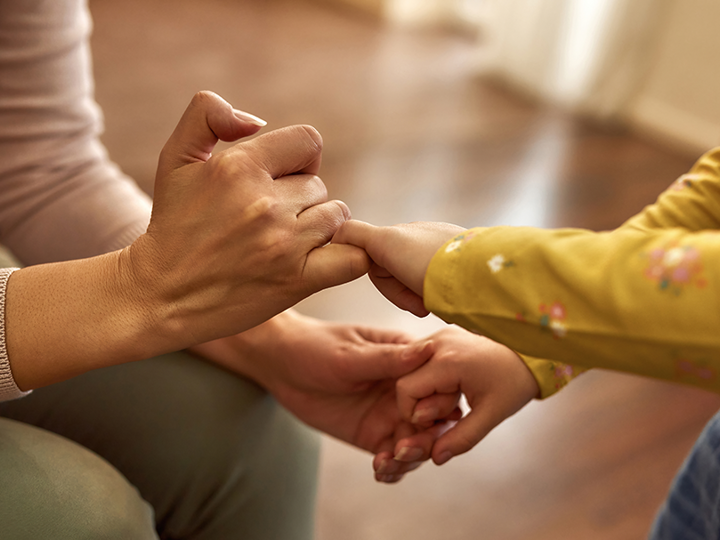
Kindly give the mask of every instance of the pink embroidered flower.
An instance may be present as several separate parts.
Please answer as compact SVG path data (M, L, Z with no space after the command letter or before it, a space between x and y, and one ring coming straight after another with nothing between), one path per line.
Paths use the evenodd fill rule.
M569 381L587 370L584 368L576 368L570 365L554 362L550 362L549 367L550 370L555 383L554 385L556 389L560 389L567 385Z
M660 290L670 289L678 295L682 291L682 287L694 284L702 289L706 284L706 280L700 276L703 268L700 259L700 251L693 246L672 244L666 247L652 250L647 256L649 261L644 273L647 278L657 283Z
M571 365L560 364L555 367L555 372L554 374L556 378L560 378L569 377L573 375L574 371Z
M551 305L550 310L550 316L555 319L564 320L566 316L565 307L560 302L556 302Z
M675 374L678 379L690 377L707 381L715 380L716 375L715 369L705 366L703 362L694 362L690 360L681 358L675 360Z
M541 314L540 321L541 328L546 329L552 332L555 338L561 338L565 336L567 332L567 327L564 321L566 317L566 310L564 305L560 302L556 301L549 307L542 303L539 308Z

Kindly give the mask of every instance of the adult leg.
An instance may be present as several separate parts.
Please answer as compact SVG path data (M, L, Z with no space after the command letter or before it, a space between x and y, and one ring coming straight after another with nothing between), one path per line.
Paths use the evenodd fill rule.
M297 421L256 384L181 352L148 360L94 371L68 381L37 390L26 398L0 404L0 416L31 424L64 436L96 452L117 468L153 507L161 538L202 540L229 539L279 539L308 540L312 538L318 450L318 435Z
M73 442L43 430L7 419L0 419L0 537L10 540L32 539L77 540L98 540L157 539L151 508L121 474L100 457Z
M720 539L720 412L711 419L698 439L675 479L665 502L659 512L650 535L650 540L697 540Z

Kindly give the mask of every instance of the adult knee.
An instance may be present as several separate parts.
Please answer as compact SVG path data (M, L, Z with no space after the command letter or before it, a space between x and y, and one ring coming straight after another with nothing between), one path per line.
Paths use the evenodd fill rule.
M103 459L84 448L63 438L36 428L3 418L0 422L0 476L3 480L0 489L0 519L5 539L46 538L76 540L91 539L98 540L156 539L152 511L123 476Z

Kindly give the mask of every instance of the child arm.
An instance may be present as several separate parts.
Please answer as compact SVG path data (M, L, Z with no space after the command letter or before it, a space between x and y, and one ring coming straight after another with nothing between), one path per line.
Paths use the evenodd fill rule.
M612 233L574 229L547 230L517 227L498 227L463 230L418 224L379 228L347 221L333 241L354 243L364 248L376 263L369 273L405 287L403 295L424 303L420 307L450 322L482 333L520 352L537 379L546 398L586 367L599 367L689 383L720 392L720 337L716 331L719 326L720 270L714 262L720 259L720 150L703 155L696 166L643 212ZM427 244L434 249L444 234L447 241L437 251L408 249L432 238ZM400 308L408 306L387 294Z

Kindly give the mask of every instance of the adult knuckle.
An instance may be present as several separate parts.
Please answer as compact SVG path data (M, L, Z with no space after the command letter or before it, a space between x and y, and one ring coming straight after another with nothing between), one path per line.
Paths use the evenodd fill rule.
M317 129L312 126L308 125L299 125L295 127L301 136L303 136L307 141L308 145L318 153L321 153L323 148L323 139L321 135Z
M325 199L327 196L327 187L323 181L319 176L315 175L310 175L309 182L314 190L318 192L318 194L324 195Z
M217 179L226 179L233 182L240 180L244 181L262 176L262 168L248 151L244 149L237 149L236 151L230 152L221 152L212 156L207 163L213 176Z
M398 393L405 396L410 396L413 387L412 383L409 379L405 378L400 378L396 383L396 388Z
M206 164L212 175L223 174L234 165L231 160L225 152L221 152L211 156L206 163Z
M194 94L191 100L191 105L196 106L202 106L209 103L213 102L217 100L219 96L213 92L206 90L201 90Z

